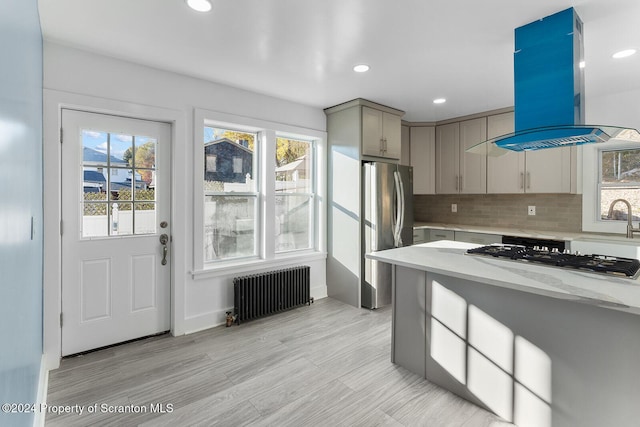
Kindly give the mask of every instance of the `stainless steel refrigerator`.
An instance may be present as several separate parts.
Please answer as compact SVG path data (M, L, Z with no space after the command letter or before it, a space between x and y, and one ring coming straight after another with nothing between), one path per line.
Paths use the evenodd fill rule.
M363 307L374 309L391 303L391 265L367 259L363 254L381 250L412 245L413 241L413 176L412 167L380 162L363 164L363 216L362 227L363 267L361 283L361 303Z

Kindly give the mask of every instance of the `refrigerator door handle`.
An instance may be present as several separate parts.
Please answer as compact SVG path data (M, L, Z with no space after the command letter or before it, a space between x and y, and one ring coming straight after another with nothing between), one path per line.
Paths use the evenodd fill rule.
M400 206L398 232L398 246L403 246L402 237L402 231L404 226L405 206L405 199L404 184L400 172L397 172L400 189Z
M394 171L394 176L395 192L396 200L394 212L394 228L393 232L394 240L394 247L398 247L401 246L401 238L400 238L402 227L402 213L401 215L403 199L402 190L402 184L399 173L396 171Z

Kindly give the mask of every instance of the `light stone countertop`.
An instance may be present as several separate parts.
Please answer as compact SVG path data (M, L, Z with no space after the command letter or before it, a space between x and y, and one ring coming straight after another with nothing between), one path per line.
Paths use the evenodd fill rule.
M445 241L438 241L411 246L374 252L366 255L367 258L415 269L422 270L505 288L618 310L640 315L640 280L623 278L588 272L481 256L467 255L465 250L482 245L461 242Z
M437 229L503 235L543 239L548 239L569 241L578 240L600 241L635 246L640 246L640 238L629 239L624 234L608 234L581 232L582 233L530 229L501 227L479 226L458 224L419 222L414 222L413 229Z

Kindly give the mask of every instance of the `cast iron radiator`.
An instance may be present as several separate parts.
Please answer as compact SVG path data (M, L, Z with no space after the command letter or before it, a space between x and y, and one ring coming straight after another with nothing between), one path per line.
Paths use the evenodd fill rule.
M235 320L239 325L241 321L250 320L273 314L306 304L310 304L314 301L310 296L310 266L299 266L286 269L234 278L234 314Z

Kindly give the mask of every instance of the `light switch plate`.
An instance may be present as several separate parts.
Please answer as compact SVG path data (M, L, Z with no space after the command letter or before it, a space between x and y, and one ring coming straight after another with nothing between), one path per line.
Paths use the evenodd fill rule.
M457 204L451 204L451 211L452 213L456 213L457 211Z

